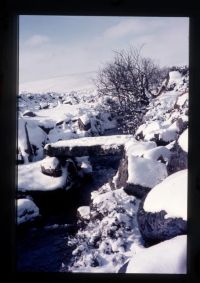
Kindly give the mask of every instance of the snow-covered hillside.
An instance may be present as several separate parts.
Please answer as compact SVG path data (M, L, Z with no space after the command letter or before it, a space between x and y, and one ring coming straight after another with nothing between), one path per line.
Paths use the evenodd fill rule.
M39 80L30 82L22 83L19 86L19 92L40 93L55 92L59 93L63 93L67 91L75 91L79 90L87 92L89 88L91 92L92 91L94 87L93 86L92 77L96 76L95 75L95 72L85 72L87 73L74 74L70 74L62 76L52 78L43 80Z
M102 186L92 192L89 206L79 207L77 211L79 231L74 235L68 238L68 246L73 248L71 262L62 270L73 272L107 272L111 273L122 272L134 273L147 271L155 273L186 273L186 239L187 227L187 163L188 141L188 71L179 69L170 72L157 96L151 100L146 113L141 124L134 135L107 135L108 130L116 130L117 122L110 113L100 111L99 107L103 102L95 90L66 92L55 92L51 91L44 93L21 92L18 97L19 118L18 129L18 190L28 199L29 192L69 189L73 190L75 181L87 174L92 174L91 158L98 160L99 156L109 155L111 160L117 155L121 156L121 161L115 176ZM163 265L160 261L159 252L164 253L169 250L169 256L162 255ZM170 251L176 244L179 248L176 252ZM83 149L87 154L82 154Z

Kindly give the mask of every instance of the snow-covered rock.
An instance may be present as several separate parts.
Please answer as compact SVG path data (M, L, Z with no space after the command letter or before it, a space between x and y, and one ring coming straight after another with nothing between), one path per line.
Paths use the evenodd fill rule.
M49 131L48 138L48 142L52 143L56 142L60 140L64 140L73 139L78 137L76 133L73 132L73 129L66 127L64 128L65 125L62 126L62 127L59 125Z
M140 140L141 139L147 141L153 140L159 145L165 145L178 138L181 133L187 128L188 120L188 73L186 69L184 75L182 74L180 70L176 70L169 73L169 77L166 85L164 89L161 94L151 101L148 107L148 111L146 113L143 118L143 123L137 130L135 134L136 139Z
M46 142L46 133L33 121L27 121L26 119L20 118L19 117L18 124L18 150L20 151L25 163L42 159L43 155L43 149L44 145Z
M131 141L134 143L138 142L131 135L115 135L107 137L105 136L91 137L87 137L62 141L57 142L45 145L44 149L46 154L50 156L55 156L77 157L95 155L99 156L100 155L105 155L110 154L108 155L122 154L124 150L124 146L127 141Z
M99 104L101 104L99 97L97 95L95 90L91 91L57 93L53 92L41 93L30 93L22 92L18 97L19 114L28 122L32 122L36 125L43 129L47 129L47 137L50 143L62 140L77 138L87 136L97 136L103 134L108 129L112 129L116 127L116 122L109 113L97 110ZM22 114L31 113L24 116Z
M128 178L127 183L132 184L139 185L144 187L151 188L158 184L159 183L164 179L166 178L168 174L167 175L166 165L161 163L157 161L151 160L148 159L135 156L131 155L133 156L128 156Z
M147 244L150 244L162 241L187 232L187 170L183 170L169 176L150 191L143 202L140 205L138 213L138 221L141 233Z
M61 165L59 161L56 157L52 157L46 156L41 162L41 172L44 174L55 177L60 177L62 174Z
M86 114L82 115L80 118L79 116L78 123L79 129L82 131L88 131L91 127L90 117Z
M26 163L32 160L32 154L33 156L32 150L29 139L27 129L27 125L24 119L20 118L18 120L18 152L20 152L20 161L22 158L23 162L20 163Z
M187 270L187 238L186 234L181 236L178 236L148 248L142 249L135 254L129 262L126 269L126 273L139 273L144 274L142 273L155 274L186 274Z
M156 147L147 151L143 154L143 157L149 159L156 161L160 161L163 162L168 163L170 159L171 153L169 149L163 146L160 146Z
M186 152L188 152L188 129L186 129L180 136L178 140L178 143L182 149Z
M89 220L90 218L90 207L88 206L82 206L77 209L78 214L78 218L79 216L81 220Z
M189 95L187 91L186 93L184 93L178 97L176 104L179 108L181 107L188 106L188 103Z
M165 218L177 218L181 217L182 219L187 220L187 193L188 175L187 170L183 170L175 173L166 178L165 180L156 186L150 191L145 200L144 205L144 210L147 212L158 212L165 209L166 213Z
M148 142L147 143L141 142L141 145L136 144L131 146L126 146L127 150L126 152L127 156L121 160L118 171L115 177L113 178L112 182L116 189L123 188L127 194L133 195L137 197L142 198L150 191L150 189L167 177L168 173L167 172L166 165L162 163L149 158L139 157L148 153L150 147L150 151L154 149L154 143Z
M21 224L26 222L34 220L35 218L39 216L39 209L32 200L28 199L18 199L17 202L17 224Z
M140 142L136 141L133 138L129 140L125 143L125 148L126 154L127 156L131 155L138 156L143 156L147 151L151 149L156 148L156 143L152 141L145 142L141 141Z
M172 174L178 171L188 168L188 156L187 154L176 141L175 143L173 143L170 149L171 155L169 161L167 165L168 174Z

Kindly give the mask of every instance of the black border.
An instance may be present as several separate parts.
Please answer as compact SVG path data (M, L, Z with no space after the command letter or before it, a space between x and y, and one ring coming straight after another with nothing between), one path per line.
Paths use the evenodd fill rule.
M77 282L92 282L98 280L108 280L125 282L138 281L144 280L146 282L158 281L167 282L200 282L200 233L199 229L200 225L200 167L199 163L200 157L200 137L199 133L200 125L199 113L200 109L200 103L199 101L200 91L200 9L195 4L182 2L176 4L165 1L148 1L148 2L129 0L36 0L6 0L0 4L0 107L0 174L1 178L0 193L1 198L0 205L2 210L0 220L0 228L1 226L0 239L1 275L2 279L7 281L28 280L46 280L56 282L60 281ZM138 16L181 16L190 17L190 90L189 113L189 167L188 222L189 226L188 237L188 275L166 275L162 274L158 275L134 274L77 274L55 273L17 273L15 268L15 190L16 122L16 95L18 92L18 15L83 15Z

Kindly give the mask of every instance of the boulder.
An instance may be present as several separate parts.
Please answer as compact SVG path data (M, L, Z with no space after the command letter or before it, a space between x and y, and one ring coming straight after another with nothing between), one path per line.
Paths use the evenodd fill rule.
M61 165L59 161L56 157L51 157L47 156L43 161L42 159L41 168L41 172L46 175L48 175L54 177L59 177L63 174L62 173Z
M140 185L131 184L127 184L125 188L124 186L124 191L129 195L130 195L137 196L135 197L142 199L145 195L146 197L147 193L151 190L151 188L142 186Z
M177 143L176 142L170 151L171 151L171 156L167 165L167 170L169 175L174 173L180 170L182 170L188 168L188 157L187 153L181 148L181 146Z
M159 161L166 164L167 162L168 164L171 154L171 153L169 149L163 146L158 146L154 148L147 151L143 154L143 158L144 156L145 158L157 161Z
M125 192L129 195L131 195L135 196L139 198L143 198L150 190L150 188L145 187L138 185L127 183L128 177L128 158L126 155L120 162L119 168L117 174L114 178L111 184L111 188L114 183L115 188L118 189L123 188Z
M151 189L155 185L165 178L167 176L167 172L165 164L160 163L160 162L140 157L131 155L128 157L126 156L121 160L117 174L113 179L113 182L116 188L116 189L123 188L125 192L129 195L133 195L139 198L143 198Z
M187 222L185 221L181 218L167 218L166 220L165 216L167 213L163 210L160 211L155 213L147 212L143 209L143 203L142 201L138 211L138 218L139 228L143 238L146 246L150 246L155 244L172 238L178 235L186 234L187 230Z
M187 230L187 170L183 170L169 176L163 181L152 189L145 198L141 201L138 211L138 225L143 238L147 246L167 240L179 235L186 234Z

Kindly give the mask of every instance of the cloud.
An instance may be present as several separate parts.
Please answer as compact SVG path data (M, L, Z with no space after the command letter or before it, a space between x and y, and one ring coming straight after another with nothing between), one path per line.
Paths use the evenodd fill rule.
M135 35L140 35L138 34L149 32L153 32L157 29L161 27L161 24L163 27L164 22L160 21L158 23L158 20L156 19L147 20L144 20L144 18L136 18L134 19L130 19L122 20L117 24L110 27L104 32L104 36L106 37L113 38L118 38L123 37L131 33Z
M41 46L41 45L49 42L50 41L49 37L42 35L36 34L32 36L24 43L28 46L31 47Z

